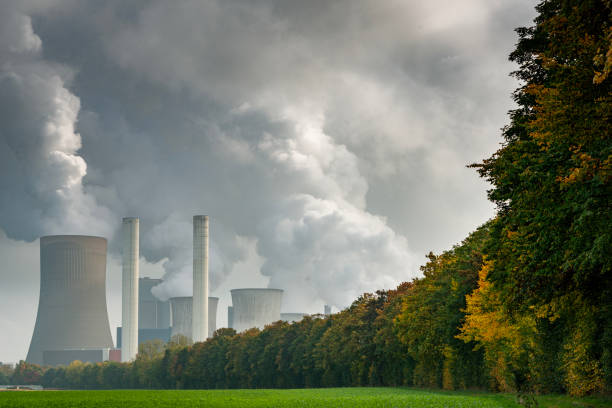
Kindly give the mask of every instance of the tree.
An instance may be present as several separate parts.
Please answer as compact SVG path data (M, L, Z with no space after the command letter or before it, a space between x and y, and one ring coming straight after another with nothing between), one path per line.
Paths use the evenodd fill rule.
M424 277L415 281L404 297L402 311L395 321L397 332L402 343L406 345L409 354L415 363L412 382L419 386L459 389L485 386L482 351L473 351L475 343L468 344L456 338L465 315L465 297L477 287L478 271L482 268L483 258L482 248L488 235L488 226L485 225L473 233L460 244L438 256L431 253L427 256L429 260L421 269Z

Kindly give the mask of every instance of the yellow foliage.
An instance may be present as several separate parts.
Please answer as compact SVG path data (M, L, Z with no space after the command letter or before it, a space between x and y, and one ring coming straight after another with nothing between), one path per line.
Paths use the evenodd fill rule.
M524 359L525 354L533 347L532 341L535 330L535 319L530 316L524 316L515 321L511 321L503 309L500 294L495 290L487 279L487 275L492 268L492 262L486 260L479 273L478 289L466 296L466 316L464 324L460 329L461 333L456 337L465 341L477 341L484 349L489 371L496 383L494 387L504 391L513 391L510 372L514 363Z

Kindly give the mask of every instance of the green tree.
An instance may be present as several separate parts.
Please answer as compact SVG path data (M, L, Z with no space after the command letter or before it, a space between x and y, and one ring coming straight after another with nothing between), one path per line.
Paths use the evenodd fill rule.
M609 133L612 101L610 69L612 65L611 1L599 0L548 0L538 4L534 27L517 29L520 39L510 59L521 65L515 74L524 84L513 94L519 107L510 114L511 123L504 129L505 144L494 155L475 167L493 186L488 195L499 208L498 217L493 221L486 251L492 267L487 278L502 295L502 305L509 315L536 315L556 324L550 327L543 321L538 322L538 334L551 340L562 326L563 344L555 346L552 354L537 361L530 360L532 371L547 372L548 368L540 365L555 360L564 361L565 385L572 394L596 392L612 384L612 240L612 138Z
M466 343L456 338L465 316L466 296L477 287L478 273L483 263L483 247L488 234L488 226L485 225L473 233L460 244L438 256L432 253L428 254L429 262L421 268L424 276L414 281L404 298L402 312L395 321L398 334L415 363L413 374L413 383L418 386L437 387L448 389L462 389L485 386L485 377L482 352L473 350L477 343Z

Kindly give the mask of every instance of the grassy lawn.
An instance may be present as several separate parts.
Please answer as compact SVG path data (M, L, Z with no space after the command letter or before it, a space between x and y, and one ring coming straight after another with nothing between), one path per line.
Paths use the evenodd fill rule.
M264 390L122 390L106 391L8 391L0 392L0 407L96 407L227 407L393 407L407 407L416 408L427 407L462 408L517 407L514 396L506 394L428 391L402 388L337 388L332 389ZM612 400L591 398L575 399L563 396L544 396L538 398L541 407L571 408L590 407L612 407Z

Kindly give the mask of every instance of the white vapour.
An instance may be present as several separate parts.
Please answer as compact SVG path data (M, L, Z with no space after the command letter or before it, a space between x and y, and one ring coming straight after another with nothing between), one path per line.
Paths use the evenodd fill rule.
M127 2L90 0L49 6L54 12L32 12L51 56L65 65L52 64L41 56L41 42L25 13L2 19L2 83L3 119L0 184L7 193L0 196L0 225L12 238L33 239L43 230L86 229L89 234L119 224L122 215L141 216L141 254L152 262L163 261L167 281L154 292L160 297L191 294L192 214L211 215L211 286L227 289L262 280L285 290L286 307L302 312L319 312L323 302L343 307L362 292L392 286L419 273L408 240L396 229L400 225L412 245L447 247L492 214L483 193L486 187L463 165L485 156L493 149L509 103L497 95L506 95L515 84L503 80L507 50L499 48L500 31L511 48L513 20L497 31L490 23L491 16L515 16L516 1L469 0L454 10L444 0L393 2L234 2L187 0L176 4L161 0ZM244 279L249 268L263 279ZM73 79L67 66L80 69ZM375 214L389 214L389 220Z
M84 191L82 181L87 172L87 165L78 152L81 147L81 136L74 130L80 107L80 100L68 90L65 85L71 74L65 67L48 63L42 57L42 41L33 31L30 17L15 10L4 10L0 22L0 103L2 107L0 139L0 225L11 238L31 240L45 234L64 233L88 233L106 235L112 231L109 227L110 213L98 205L93 197Z

